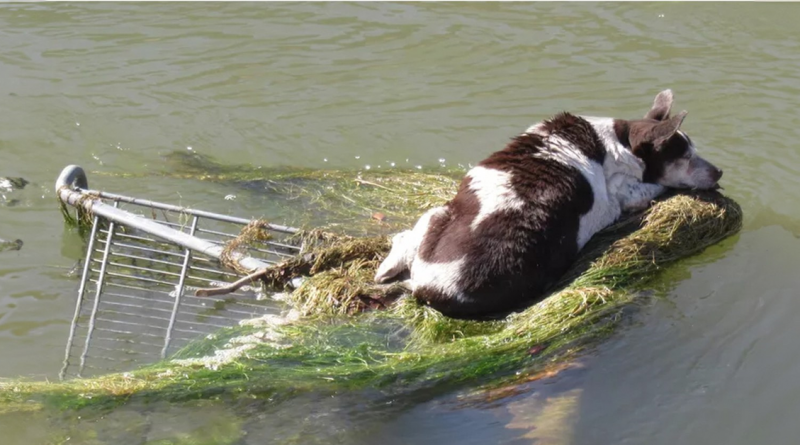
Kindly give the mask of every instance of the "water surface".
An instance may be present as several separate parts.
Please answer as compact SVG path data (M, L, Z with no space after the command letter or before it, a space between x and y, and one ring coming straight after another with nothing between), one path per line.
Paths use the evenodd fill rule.
M282 414L245 416L180 407L151 407L145 412L130 409L98 422L100 443L139 443L172 439L221 418L218 434L241 421L249 433L234 443L264 443L294 437L303 442L378 443L706 443L713 444L792 443L800 431L794 415L800 407L800 337L797 265L800 261L799 151L800 55L797 25L800 6L792 4L703 4L355 3L253 4L249 3L69 4L0 4L0 176L22 176L33 183L7 197L18 203L0 205L0 239L23 239L23 250L0 253L0 377L54 378L60 366L78 281L67 273L83 252L81 237L63 227L51 187L61 167L75 162L88 169L93 187L247 217L265 214L247 195L256 191L149 174L166 169L165 156L177 150L199 152L231 165L385 169L409 166L422 169L474 164L530 124L562 110L618 117L642 116L659 89L674 89L677 109L690 110L684 127L706 157L725 170L724 191L742 204L746 216L742 234L666 271L657 286L661 298L638 314L635 322L584 360L583 366L545 384L531 384L517 395L492 404L461 404L457 394L443 394L397 410L369 412L347 396L324 402L300 399L282 407ZM0 420L5 444L42 443L50 433L34 417L10 416ZM242 197L232 203L223 198L231 193Z

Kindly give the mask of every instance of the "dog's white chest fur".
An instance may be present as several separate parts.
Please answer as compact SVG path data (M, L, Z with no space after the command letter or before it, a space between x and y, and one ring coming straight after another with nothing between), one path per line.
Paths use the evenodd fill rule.
M632 195L637 195L636 189L641 182L644 164L619 142L614 131L612 118L582 116L595 130L605 148L606 154L605 162L601 164L588 158L578 147L560 137L548 135L540 123L529 128L526 132L537 134L547 138L546 149L536 155L551 159L574 168L580 172L590 185L593 193L593 204L589 212L581 216L577 239L578 249L582 248L595 233L613 223L632 202ZM650 195L644 193L637 202Z

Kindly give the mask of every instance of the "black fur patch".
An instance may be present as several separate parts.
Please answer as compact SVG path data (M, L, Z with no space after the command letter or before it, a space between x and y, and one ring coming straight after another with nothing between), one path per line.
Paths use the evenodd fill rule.
M583 152L588 158L601 164L604 162L606 152L605 148L591 124L584 119L566 112L562 112L551 119L543 122L543 131L548 134L558 136L566 140Z
M618 119L613 120L613 128L616 136L620 143L625 147L631 149L631 144L629 138L630 127L627 121Z
M622 124L615 124L615 132L618 127L625 130L628 134L622 134L627 142L630 138L629 146L634 154L644 162L645 168L643 175L643 182L656 183L662 178L665 168L671 163L689 154L691 150L689 139L677 132L668 137L661 145L657 145L658 135L656 131L659 121L645 119L626 122Z
M643 182L656 183L662 178L665 169L668 164L688 154L690 150L688 141L677 133L671 137L667 141L662 147L657 148L650 144L642 144L634 149L634 153L643 160L646 166L643 177Z
M559 278L574 261L578 250L577 239L580 217L593 207L593 192L588 181L577 169L546 157L533 156L544 151L547 138L537 134L523 134L513 139L504 149L489 156L478 166L510 173L511 188L524 203L521 208L495 212L487 217L473 231L471 225L480 209L480 202L470 187L471 177L465 177L455 198L445 205L445 211L432 219L418 251L420 258L427 262L443 263L466 258L459 282L464 292L463 298L455 298L430 288L422 287L416 289L413 296L451 317L470 317L510 311L539 300L545 288ZM563 112L545 124L545 132L557 135L574 144L591 159L603 163L605 150L592 126L585 120Z

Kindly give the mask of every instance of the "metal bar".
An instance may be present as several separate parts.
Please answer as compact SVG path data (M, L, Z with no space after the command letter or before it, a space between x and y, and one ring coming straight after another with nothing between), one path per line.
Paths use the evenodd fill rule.
M153 334L147 333L136 333L128 331L124 331L105 327L98 327L94 329L99 332L107 332L119 334L134 335L138 335L150 337L154 337L160 339L161 339L161 336Z
M240 314L244 316L249 316L255 313L259 313L258 311L238 310L231 308L226 308L225 311L234 314ZM188 303L184 303L185 306L190 307L201 309L210 309L206 306L196 305L192 305ZM263 315L271 312L263 311L259 311Z
M253 221L247 219L218 214L206 211L199 210L156 202L144 199L135 198L111 193L92 190L85 190L81 189L80 192L99 195L100 197L117 201L121 201L141 206L160 209L180 213L221 221L246 225ZM271 224L267 224L267 227L272 230L292 234L297 233L298 229L281 225Z
M191 250L187 248L185 252L185 255L175 295L175 299L173 309L165 337L164 344L161 354L162 359L166 358L166 353L171 341L171 336L179 308L182 296L189 265L192 254ZM189 234L193 236L197 228L198 216L195 215L192 220L191 226Z
M69 335L64 358L63 365L59 373L59 380L64 380L69 363L69 357L82 304L86 288L87 281L90 268L91 257L95 240L97 233L98 221L98 217L94 216L93 222L83 269L81 281L79 286L77 299L75 309L70 327Z
M191 266L191 270L196 271L212 273L225 276L238 278L240 276L239 275L232 273L214 269L207 268L196 266ZM192 259L195 260L197 259Z
M106 263L109 254L114 232L115 224L112 220L109 224L108 234L106 239L106 243L103 255L103 262L99 274L93 306L90 318L83 352L81 353L79 368L77 374L80 377L83 370L94 327L101 294L105 275ZM95 222L97 222L97 217L95 217Z
M108 219L113 222L142 230L163 239L219 259L224 247L201 240L194 236L170 228L158 223L122 210L97 200L81 200L83 193L74 191L62 186L59 190L59 196L62 201L74 206L81 205L88 211ZM244 269L255 270L269 266L265 262L248 256L234 254L236 260ZM186 213L214 219L221 219L220 216L209 212L193 211L186 209ZM147 201L113 195L108 194L107 197L130 202L139 202L143 204L158 204ZM232 218L226 217L222 220L228 220L232 222L249 223L249 221L239 218ZM179 210L185 210L174 206L162 205L154 207ZM289 233L295 233L288 228L280 227ZM93 191L89 193L100 193Z
M180 319L176 321L176 325L181 325L185 324L187 325L182 327L192 330L199 331L199 328L207 327L214 328L218 328L222 329L225 328L229 328L232 326L229 324L217 324L212 321L198 322L194 322ZM176 326L174 331L179 331L182 329ZM187 330L183 332L188 332ZM198 327L196 328L192 326Z
M215 264L219 264L219 261L215 259L207 257L201 257L195 256L193 259L194 262L207 263Z
M180 277L180 274L175 272L170 272L165 270L163 271L144 267L125 264L110 261L109 265L118 267L123 268L141 271L148 272L152 272L157 274L161 274L167 276Z
M129 244L123 243L115 243L115 246L125 248L136 250L140 250L153 253L166 255L173 256L182 257L182 253L175 252L163 251L146 247Z
M140 357L133 345L142 345L141 357L166 354L196 337L230 325L241 319L270 313L271 306L243 303L240 298L248 293L237 292L230 296L236 300L193 297L192 286L202 286L210 282L228 281L241 275L225 270L219 259L228 240L238 235L225 232L238 230L254 221L110 193L90 190L83 170L77 166L67 166L56 181L56 193L60 201L93 215L94 221L74 315L60 379L96 373L97 360L118 360L115 351L122 357ZM296 228L264 223L263 229L282 233L278 239L264 242L235 254L234 258L243 269L257 270L293 255L302 249L283 237L300 232ZM80 365L69 364L70 359L75 362L80 356ZM96 294L92 303L90 292Z
M164 330L165 328L161 326L154 325L142 323L138 323L116 319L106 318L99 320L104 323L120 324L125 325L148 328L158 330ZM146 335L146 333L133 332L129 332L129 334L138 335ZM111 311L106 311L109 313L113 313L120 314L119 312Z
M137 266L133 264L129 264L111 261L109 261L107 265L118 267L118 268L129 269L140 271L153 273L158 274L167 275L178 276L178 273L174 272L170 272L166 270L161 270L149 268L142 266ZM94 258L91 262L96 264L100 264L100 260ZM116 255L112 252L110 255L112 257ZM144 259L145 261L149 261L149 259Z
M226 303L226 299L214 299L210 297L197 297L193 295L187 295L187 298L190 298L194 301L216 303ZM246 300L236 299L234 305L239 306L250 307L264 309L268 309L269 307L265 305L261 304L257 304L249 303ZM203 306L202 303L197 307L203 307L208 308L207 306ZM233 310L231 309L225 309L228 310ZM187 302L186 304L191 304Z
M148 355L148 351L140 351L132 349L113 348L100 346L95 344L93 346L93 350L98 350L116 353L120 352L126 354L127 356L136 355ZM134 344L142 344L140 343L131 343Z
M150 258L141 256L128 254L111 252L111 257L119 257L137 260L148 261L178 268L182 265L178 263L171 263L171 262L154 258Z
M182 314L189 315L196 317L206 318L213 319L217 319L225 321L233 322L234 324L239 322L240 319L233 317L226 317L217 315L201 314L198 313L194 314L190 314L185 312ZM203 326L209 324L206 322L200 322L192 321L184 319L181 319L177 322L190 324ZM229 324L222 327L229 327L232 325Z
M199 335L211 333L216 331L221 327L214 325L205 325L203 326L209 329L195 329L190 326L188 329L183 329L178 327L174 328L176 333L181 333L192 334L195 336L192 338L184 338L190 341L195 340ZM222 326L222 328L229 327L231 326Z
M262 249L256 247L248 246L247 249L251 251L255 251L261 253L271 254L277 256L281 258L291 258L297 255L296 254L286 253L275 250ZM221 246L225 243L212 240L206 238L196 237L200 240L209 242ZM277 261L273 261L264 259L259 260L271 262L273 264Z
M106 285L147 292L149 294L159 294L166 295L170 300L165 300L143 297L129 295L113 294L117 296L136 299L150 302L154 301L161 303L172 304L173 298L170 293L162 290L143 288L124 284L109 282ZM214 303L227 301L224 299L215 299L211 297L196 297L193 295L185 295L185 297L200 301ZM262 308L267 306L261 305L251 304L241 301L236 301L235 305L242 305ZM240 295L242 294L234 292L234 293L229 294L233 296ZM207 309L209 307L196 305L198 307L203 307ZM94 280L90 280L90 282L95 282ZM210 282L214 280L206 280Z
M158 284L167 285L174 289L174 283L159 280L142 277L123 274L118 273L114 272L108 272L109 275L124 278L130 279L135 281L138 280L150 282ZM188 277L195 280L207 282L214 282L218 280L213 279L193 276L189 275ZM139 289L148 291L152 292L157 290L153 289L139 288ZM94 269L91 270L95 271Z
M171 222L167 220L163 220L153 219L155 221L170 227L176 227L180 228L180 231L184 231L182 230L187 227L185 224Z
M135 276L111 272L107 272L108 275L117 277L122 278L132 279L136 281L144 281L171 286L174 287L173 283L165 281ZM105 268L106 264L101 264L101 272Z
M281 257L292 257L297 254L292 254L279 252L274 250L263 249L255 247L249 246L248 249L254 251L262 253L272 254ZM224 245L225 243L218 241L200 237L198 239L219 245Z
M171 313L172 310L153 307L145 307L141 305L132 304L124 303L116 301L106 301L105 304L110 305L133 308L138 309L146 309L150 311ZM169 318L162 318L153 316L139 315L148 318L152 318L162 320L169 320ZM106 292L105 295L108 296L113 296L128 297L128 296ZM153 299L140 298L145 301L153 302ZM131 315L138 315L136 314L128 314Z
M295 254L287 253L250 246L248 249L263 253L267 253L279 256L290 257L297 255ZM267 241L262 241L261 244L268 246L272 246L278 248L296 250L298 254L301 250L299 247ZM239 235L234 235L208 230L198 229L198 232L203 232L221 235L232 239L237 237ZM209 238L197 237L200 239L215 244L224 245L226 241L210 239Z
M169 321L169 318L165 317L160 317L142 314L127 312L120 310L110 310L106 309L102 312L105 314L109 314L120 315L128 317L145 319L148 320L165 321ZM141 322L141 326L146 327L150 327L159 329L163 329L163 327L150 325ZM111 302L104 302L105 305L120 305L115 303ZM107 318L103 318L104 321L116 321L113 319ZM141 308L140 306L135 306L127 305L125 306Z
M216 235L223 236L230 238L235 238L239 235L235 235L209 229L204 229L200 228L196 231L202 233L207 233ZM280 243L273 241L264 241L263 244L270 245L282 248L290 249L300 251L300 247L287 244ZM213 241L214 240L208 240Z
M137 361L131 358L124 358L122 359L118 358L114 358L100 355L101 356L99 356L92 355L87 357L96 360L101 360L115 362L134 362ZM110 370L112 369L107 369Z
M156 348L160 348L161 346L160 344L150 343L144 342L137 339L136 343L130 340L118 338L108 337L98 337L96 336L92 339L96 342L105 341L130 344L131 345L139 345L151 347ZM93 348L98 347L96 344L93 344ZM96 331L100 331L99 327Z
M128 234L124 233L117 233L118 238L128 239L138 241L145 243L157 244L163 246L174 247L174 243L167 242L159 240L153 238L149 238L137 235ZM167 253L170 251L165 251L163 252ZM105 231L100 231L103 233Z
M203 335L203 332L194 332L190 335L175 335L175 341L172 348L179 349L187 344L191 343L193 340L197 339L199 335Z
M167 305L171 307L173 303L171 297L169 300L163 299L151 298L136 296L107 292L106 295L110 296L114 296L122 298L128 298L137 300L144 301L151 303L159 303ZM171 309L165 309L150 307L147 309L149 309L167 312L171 312ZM135 307L142 307L142 305L139 305ZM119 304L125 304L123 303L116 303Z
M129 285L118 283L111 282L106 284L107 285L142 291L149 293L161 293L167 295L169 298L169 303L171 303L172 298L169 294L169 292L165 292L158 290L150 288L151 289Z

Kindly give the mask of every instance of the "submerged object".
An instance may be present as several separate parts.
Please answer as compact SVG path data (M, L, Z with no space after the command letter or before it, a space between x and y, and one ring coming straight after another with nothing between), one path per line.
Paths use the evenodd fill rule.
M7 250L20 250L23 245L23 241L19 239L14 240L10 241L0 238L0 252Z

